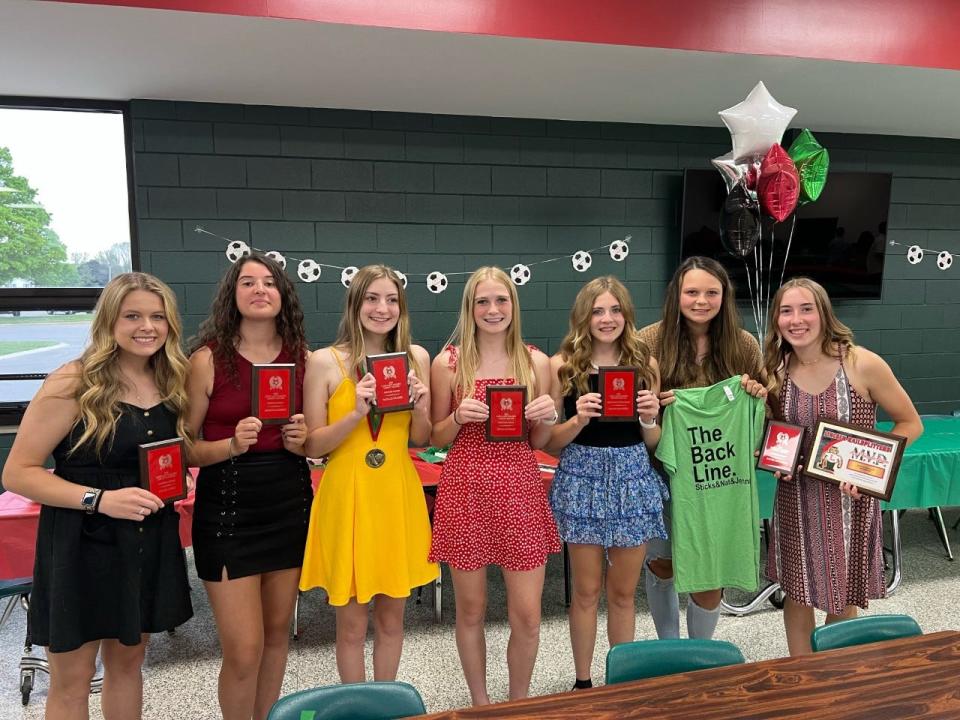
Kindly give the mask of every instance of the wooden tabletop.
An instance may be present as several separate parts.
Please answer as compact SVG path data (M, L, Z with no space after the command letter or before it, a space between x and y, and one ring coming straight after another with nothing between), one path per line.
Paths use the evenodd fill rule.
M785 658L662 677L475 708L467 708L424 716L436 720L525 718L547 720L560 718L639 719L727 720L733 718L816 720L911 718L960 718L960 632L950 631L791 658Z

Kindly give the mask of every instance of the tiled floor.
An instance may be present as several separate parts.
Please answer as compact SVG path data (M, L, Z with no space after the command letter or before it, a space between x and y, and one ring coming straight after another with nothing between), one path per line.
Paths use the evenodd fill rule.
M145 718L152 720L212 719L217 717L216 691L219 651L210 611L201 584L193 576L195 617L174 634L153 637L145 665ZM960 564L947 561L926 512L912 511L903 518L905 570L902 587L892 598L874 603L869 610L880 613L904 612L916 617L925 631L960 628L956 599L960 591ZM434 623L432 602L425 591L422 606L409 601L407 612L407 638L398 678L415 684L431 712L468 704L469 698L460 668L453 635L453 595L447 574L444 589L445 613L441 624ZM306 595L301 603L301 640L292 642L284 692L337 682L333 645L334 637L333 614L319 591ZM573 683L573 669L563 597L561 562L556 555L549 564L544 595L541 646L531 691L539 695L567 690ZM21 708L17 667L24 631L24 613L18 609L0 631L0 718L42 719L47 677L38 675L38 686L26 708ZM722 617L715 637L736 642L750 661L787 654L780 616L769 604L760 611L744 618ZM488 630L488 672L491 695L496 700L506 699L507 677L505 662L507 630L502 581L491 572ZM641 585L638 597L637 638L655 637ZM594 666L594 679L602 680L606 640L602 617ZM91 719L101 720L98 695L91 700ZM946 513L948 524L956 520L956 510ZM960 554L960 541L954 549Z

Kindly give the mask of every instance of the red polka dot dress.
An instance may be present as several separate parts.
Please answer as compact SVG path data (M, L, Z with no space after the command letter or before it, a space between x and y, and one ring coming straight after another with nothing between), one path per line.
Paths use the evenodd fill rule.
M444 562L459 570L472 571L493 564L512 571L527 571L545 565L548 553L560 552L560 540L534 452L528 442L487 442L483 423L464 423L459 431L443 465L436 498L432 544L429 558L431 562ZM514 384L514 379L476 379L473 398L485 403L485 386L493 384ZM449 347L451 367L455 369L457 348Z

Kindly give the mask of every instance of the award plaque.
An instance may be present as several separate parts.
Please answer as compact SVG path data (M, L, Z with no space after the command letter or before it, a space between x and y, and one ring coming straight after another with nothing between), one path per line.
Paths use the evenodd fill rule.
M489 415L486 424L486 439L492 442L525 441L527 433L527 424L525 416L526 394L526 386L520 385L487 385L486 390L486 403L489 408Z
M366 370L374 376L376 383L374 402L374 411L379 414L412 409L415 405L411 401L408 376L410 371L407 353L398 352L367 356L365 360Z
M636 396L638 389L639 370L635 367L621 366L614 367L599 367L598 372L598 389L602 398L601 414L597 419L602 422L636 422L638 418L636 407Z
M771 419L767 421L757 463L757 467L764 470L792 475L796 475L798 460L806 427Z
M180 438L139 445L140 486L148 490L162 500L166 505L187 497L186 467L184 441Z
M882 500L889 500L892 494L896 477L906 444L906 438L877 430L858 427L835 420L820 419L815 428L811 452L805 463L804 472L809 476L828 481L839 483L845 482L854 485L861 494L869 495Z
M295 412L295 364L289 363L253 364L252 395L252 414L266 424L286 424Z

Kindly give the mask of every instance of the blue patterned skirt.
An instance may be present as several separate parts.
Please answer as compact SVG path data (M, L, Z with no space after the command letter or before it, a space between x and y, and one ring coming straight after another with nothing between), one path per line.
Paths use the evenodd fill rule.
M561 538L566 542L599 545L605 547L636 547L654 538L667 539L662 507L669 497L667 486L657 471L652 467L644 444L622 447L594 447L571 443L563 449L556 474L550 489L550 501Z

